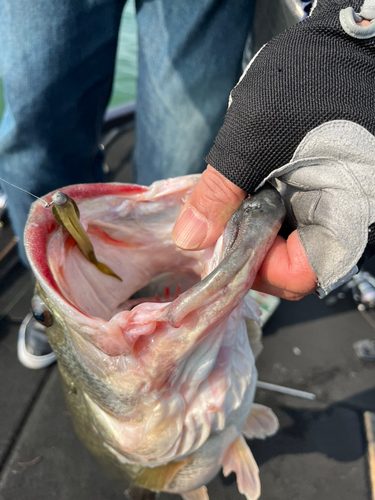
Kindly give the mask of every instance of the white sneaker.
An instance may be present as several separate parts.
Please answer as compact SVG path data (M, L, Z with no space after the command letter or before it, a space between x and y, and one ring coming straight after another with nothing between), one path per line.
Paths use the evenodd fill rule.
M22 322L19 332L17 348L18 359L25 367L33 369L40 369L48 366L56 361L56 357L49 343L45 332L46 328L33 318L33 314L29 313Z

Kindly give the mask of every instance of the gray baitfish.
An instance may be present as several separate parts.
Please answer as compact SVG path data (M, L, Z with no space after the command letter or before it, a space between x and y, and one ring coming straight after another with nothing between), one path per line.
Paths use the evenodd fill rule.
M103 464L136 488L177 493L185 500L208 500L206 485L223 467L224 475L236 472L238 488L249 500L256 500L261 492L257 465L244 438L263 438L277 431L277 419L270 409L253 403L257 377L254 355L248 339L259 340L259 310L248 294L258 269L280 226L284 215L283 203L275 190L267 188L245 201L229 222L224 233L213 247L205 251L190 252L179 250L170 239L171 231L185 201L200 176L188 176L153 183L150 187L116 184L75 185L64 188L62 193L47 195L44 200L65 206L66 200L75 200L69 222L61 211L56 217L38 201L32 207L25 232L27 254L36 280L36 290L32 302L34 316L47 327L47 334L57 358L66 398L77 434L85 445ZM68 230L71 223L75 228L79 215L81 228L73 238Z

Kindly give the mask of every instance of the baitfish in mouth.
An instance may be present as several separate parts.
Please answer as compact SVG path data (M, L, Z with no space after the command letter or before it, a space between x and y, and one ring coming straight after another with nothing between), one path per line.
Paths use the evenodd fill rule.
M205 251L187 252L175 247L170 236L174 223L199 176L188 176L154 183L149 187L115 184L103 184L70 186L60 190L76 203L82 227L94 251L95 259L89 259L69 233L39 201L33 205L25 232L27 254L36 280L36 290L33 302L34 315L47 326L47 334L57 358L66 398L71 410L76 431L85 445L105 466L137 488L178 493L186 500L208 500L206 485L222 468L225 475L236 471L239 490L252 500L260 496L258 469L243 435L249 438L263 438L277 431L277 419L269 409L253 403L257 374L246 323L258 335L259 314L257 306L247 295L259 268L280 227L284 214L284 207L277 192L269 188L246 200L232 218L215 246ZM105 265L105 274L95 262ZM44 199L51 202L53 192Z

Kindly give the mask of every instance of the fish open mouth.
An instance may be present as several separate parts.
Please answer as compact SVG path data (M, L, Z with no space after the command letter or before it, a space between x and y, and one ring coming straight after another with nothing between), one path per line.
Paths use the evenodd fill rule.
M156 302L163 303L174 300L178 295L200 281L204 259L204 252L188 252L178 249L171 240L171 231L189 192L197 180L197 176L190 176L190 182L182 184L178 182L161 183L154 189L116 184L81 186L71 186L63 191L76 202L79 208L81 222L94 248L97 258L111 268L123 281L101 273L91 262L86 259L67 230L58 225L49 210L36 203L29 221L25 241L37 277L42 273L40 283L47 282L71 304L87 315L108 321L119 312L132 309L143 302ZM51 195L45 197L48 202Z
M203 251L188 252L177 248L171 240L173 226L189 194L200 176L188 176L156 182L149 187L118 184L77 185L64 188L58 199L68 198L73 200L70 219L61 227L61 216L56 217L39 202L34 203L25 232L25 246L33 272L48 301L66 323L75 323L77 332L102 352L110 356L129 354L134 349L151 349L154 341L167 333L168 341L175 339L176 331L183 323L183 331L189 332L189 345L193 346L240 305L252 284L258 269L280 226L284 211L278 192L269 188L246 200L233 216L215 246ZM72 230L74 217L78 220L87 247L82 246ZM53 193L44 197L48 203Z

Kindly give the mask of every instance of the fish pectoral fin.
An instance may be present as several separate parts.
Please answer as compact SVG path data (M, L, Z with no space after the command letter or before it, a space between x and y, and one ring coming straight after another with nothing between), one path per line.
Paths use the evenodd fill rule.
M150 490L157 491L161 491L167 487L171 483L173 479L179 471L181 469L189 462L189 459L185 459L177 462L170 462L164 465L153 467L154 468L148 467L143 469L138 475L135 481L137 485Z
M198 489L189 492L181 493L179 494L182 496L183 500L209 500L209 498L206 486L203 486Z
M254 403L252 406L241 432L249 439L264 439L275 434L279 428L279 422L276 416L272 410L266 406Z
M227 477L232 472L236 473L237 484L239 492L245 495L248 500L256 500L259 498L261 491L259 476L259 470L254 458L243 436L241 435L232 443L226 452L223 461L223 474Z

